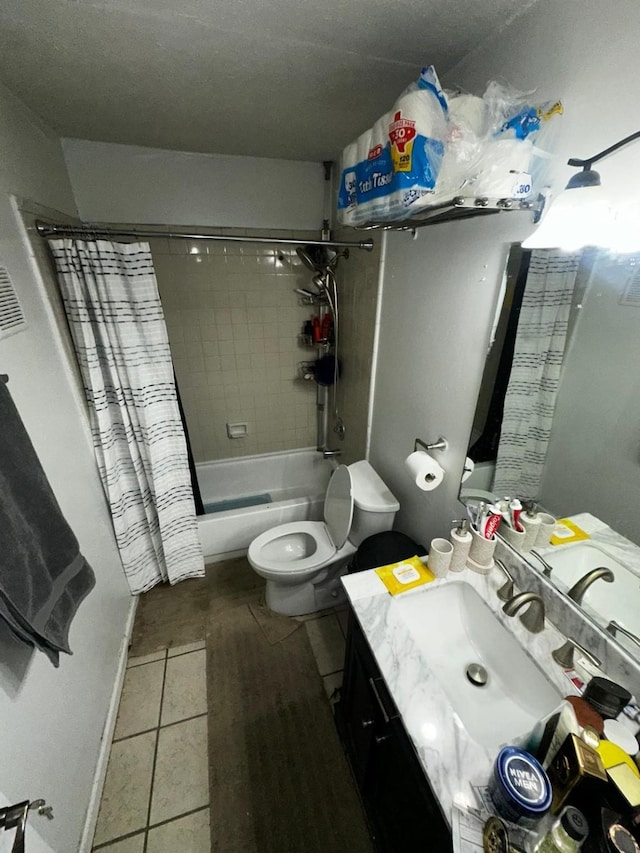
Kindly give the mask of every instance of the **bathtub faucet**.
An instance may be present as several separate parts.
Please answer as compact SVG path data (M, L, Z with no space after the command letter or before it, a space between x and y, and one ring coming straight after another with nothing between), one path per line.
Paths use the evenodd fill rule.
M337 457L341 455L342 451L338 449L334 450L322 449L322 453L324 459Z

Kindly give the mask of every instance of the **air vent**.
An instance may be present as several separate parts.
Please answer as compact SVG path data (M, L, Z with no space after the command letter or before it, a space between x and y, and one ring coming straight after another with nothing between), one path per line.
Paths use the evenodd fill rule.
M14 287L7 270L1 262L0 265L0 340L10 335L18 332L25 328L26 324L23 312Z
M629 306L640 307L640 267L639 265L630 277L625 288L625 290L620 300L620 305Z

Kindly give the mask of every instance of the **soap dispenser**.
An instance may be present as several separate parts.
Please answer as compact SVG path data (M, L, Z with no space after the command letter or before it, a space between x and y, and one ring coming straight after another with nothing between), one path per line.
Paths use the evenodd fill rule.
M472 542L472 535L469 529L469 523L467 519L453 520L453 523L458 526L450 531L450 541L453 546L453 551L449 571L456 572L464 570L466 566L466 562Z
M537 506L535 502L531 501L523 501L524 510L519 516L519 522L524 528L525 532L525 536L520 546L521 551L528 552L534 547L540 528L541 519L537 511Z

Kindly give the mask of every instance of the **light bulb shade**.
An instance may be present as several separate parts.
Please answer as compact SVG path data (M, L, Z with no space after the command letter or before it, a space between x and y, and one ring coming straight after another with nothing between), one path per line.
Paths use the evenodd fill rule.
M605 245L610 240L613 229L613 210L610 199L601 186L594 185L567 189L552 201L538 228L521 245L527 249L554 248L573 253L586 246Z

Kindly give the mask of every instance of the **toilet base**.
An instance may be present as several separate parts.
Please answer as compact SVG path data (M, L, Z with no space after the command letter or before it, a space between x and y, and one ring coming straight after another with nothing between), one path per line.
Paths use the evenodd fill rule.
M297 584L285 584L270 580L266 580L266 586L265 597L267 606L275 613L288 616L300 616L310 614L342 604L347 600L340 578L346 572L351 556L330 567L330 571L324 574L323 579L315 583L311 580Z

